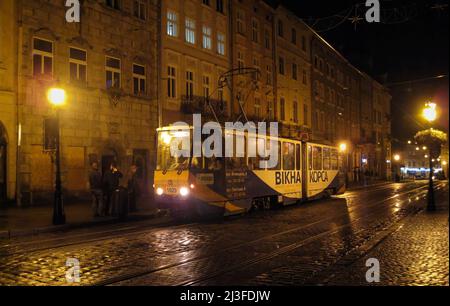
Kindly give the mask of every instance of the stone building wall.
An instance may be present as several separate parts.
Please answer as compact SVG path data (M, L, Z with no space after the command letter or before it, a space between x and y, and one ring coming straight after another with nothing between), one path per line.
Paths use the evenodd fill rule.
M63 187L69 196L79 197L87 194L88 188L87 178L91 161L98 161L105 169L113 159L126 175L131 163L138 163L140 167L142 186L149 190L152 185L152 170L155 164L151 157L155 155L155 132L158 120L157 114L156 81L157 75L156 8L152 1L147 1L146 20L142 20L133 16L132 1L121 1L120 9L114 9L107 6L105 1L85 1L82 8L82 23L68 24L65 19L65 8L60 1L51 1L24 1L18 9L22 24L18 27L20 68L18 93L19 103L19 120L22 131L19 158L19 182L24 204L48 201L53 188L54 176L54 168L51 154L44 152L44 120L55 115L56 110L48 103L46 96L48 88L56 86L64 88L67 93L67 103L60 109L62 157ZM53 43L53 77L33 76L33 41L36 37ZM70 81L69 60L69 51L71 47L84 50L87 55L87 82L74 82ZM106 81L106 56L117 58L121 60L121 89L116 91L107 90ZM146 93L133 94L133 64L145 66Z

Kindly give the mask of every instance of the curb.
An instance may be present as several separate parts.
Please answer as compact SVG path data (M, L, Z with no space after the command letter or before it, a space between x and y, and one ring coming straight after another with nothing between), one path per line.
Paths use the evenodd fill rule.
M114 218L103 220L82 222L67 224L59 226L49 226L45 227L35 228L24 230L6 230L0 231L0 239L8 239L22 237L32 236L40 234L57 232L62 231L66 231L83 228L87 228L99 226L130 222L135 222L155 219L161 217L161 213L157 212L157 213L145 215L131 215L124 219Z

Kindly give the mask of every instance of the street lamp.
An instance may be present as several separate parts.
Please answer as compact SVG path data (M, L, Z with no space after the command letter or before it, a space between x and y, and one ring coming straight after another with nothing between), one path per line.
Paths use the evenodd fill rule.
M401 156L400 154L396 154L393 156L394 164L394 168L395 174L394 178L396 182L398 182L400 181L400 177L398 173L399 168L399 163L401 160Z
M433 178L433 166L432 147L431 143L428 148L429 149L429 171L430 169L429 178L429 183L427 201L427 211L435 211L436 209L434 193ZM437 118L437 105L431 102L427 102L423 110L422 114L424 119L429 123L430 129L432 129L432 124ZM424 148L424 150L428 149L425 146Z
M60 108L65 105L66 99L66 93L64 89L58 88L50 88L47 94L47 98L49 102L56 110L56 125L57 129L56 133L55 150L56 175L55 182L54 206L53 217L53 225L63 225L66 221L63 203L62 194L61 166L60 151Z

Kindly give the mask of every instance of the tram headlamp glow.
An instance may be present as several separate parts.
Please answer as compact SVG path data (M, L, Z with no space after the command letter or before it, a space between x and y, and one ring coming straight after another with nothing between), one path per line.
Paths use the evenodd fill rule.
M183 188L180 188L180 195L184 197L185 197L189 195L189 189L185 187L181 187Z
M160 196L162 196L164 194L164 190L161 188L157 188L156 190L156 194Z

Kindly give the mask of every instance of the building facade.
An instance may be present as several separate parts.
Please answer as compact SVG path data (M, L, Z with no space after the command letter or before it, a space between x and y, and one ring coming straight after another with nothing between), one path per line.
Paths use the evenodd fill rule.
M96 160L105 172L113 161L117 163L122 172L126 175L131 164L137 164L142 187L149 190L152 184L151 177L154 162L150 157L155 155L155 131L158 119L157 90L156 84L157 74L157 10L155 1L108 0L83 2L81 23L66 23L66 8L57 0L47 1L26 1L15 3L7 16L11 24L10 36L18 39L13 45L13 55L16 59L13 66L16 98L16 114L7 133L20 141L17 145L12 144L13 151L9 152L8 159L18 156L17 171L9 170L17 173L17 195L22 205L49 202L54 185L54 172L53 153L56 126L54 120L56 111L47 101L47 90L52 87L60 87L66 90L67 98L66 104L59 110L61 118L60 122L61 138L63 187L68 195L78 197L86 195L89 188L87 181L90 164ZM9 198L15 194L10 190ZM11 189L15 189L13 182Z
M279 6L276 10L276 67L276 86L277 102L276 106L277 119L282 125L282 134L288 137L308 140L311 133L311 53L310 45L311 33L306 25L294 14L282 6Z
M265 1L257 0L244 1L232 0L231 5L232 12L230 24L231 36L232 87L231 91L234 98L231 105L230 119L235 120L245 121L246 117L249 121L260 122L273 120L275 114L274 105L276 100L275 81L275 55L274 32L273 19L274 21L274 9L265 3Z
M168 125L180 121L191 123L192 113L199 113L212 115L209 105L213 107L216 115L229 114L230 88L224 84L219 84L220 77L231 69L231 59L229 21L230 8L228 0L211 0L207 1L189 0L165 0L160 2L161 26L160 40L161 44L161 61L159 70L161 74L160 91L160 102L162 106L161 119L162 125Z
M103 0L82 2L81 23L68 23L65 18L67 8L58 0L18 1L6 0L1 2L0 99L0 199L18 199L23 205L48 201L54 186L53 142L55 129L54 122L56 111L48 102L46 95L49 88L57 86L65 89L68 97L66 105L60 109L61 119L63 185L67 194L80 196L88 192L87 177L90 163L97 160L105 171L114 160L125 173L132 163L139 165L141 182L146 189L151 189L153 170L155 166L155 128L181 121L189 123L194 113L201 113L206 120L233 121L279 121L283 136L335 145L348 143L348 172L351 180L358 180L362 172L386 179L391 174L390 119L390 94L382 85L354 67L327 42L285 7L269 5L265 0Z
M391 97L388 91L380 84L353 66L337 51L316 33L313 32L311 43L312 77L312 134L313 140L335 145L342 143L346 143L348 157L347 165L348 175L351 181L361 181L363 174L385 179L390 177L391 150L390 135L391 131L390 114L390 107Z
M16 192L16 172L17 166L16 159L17 135L18 131L17 120L17 98L16 94L17 84L16 72L17 66L17 37L11 34L15 32L17 26L13 17L15 14L17 2L12 1L0 1L0 37L1 41L0 54L0 203L4 203L8 200L14 199Z

